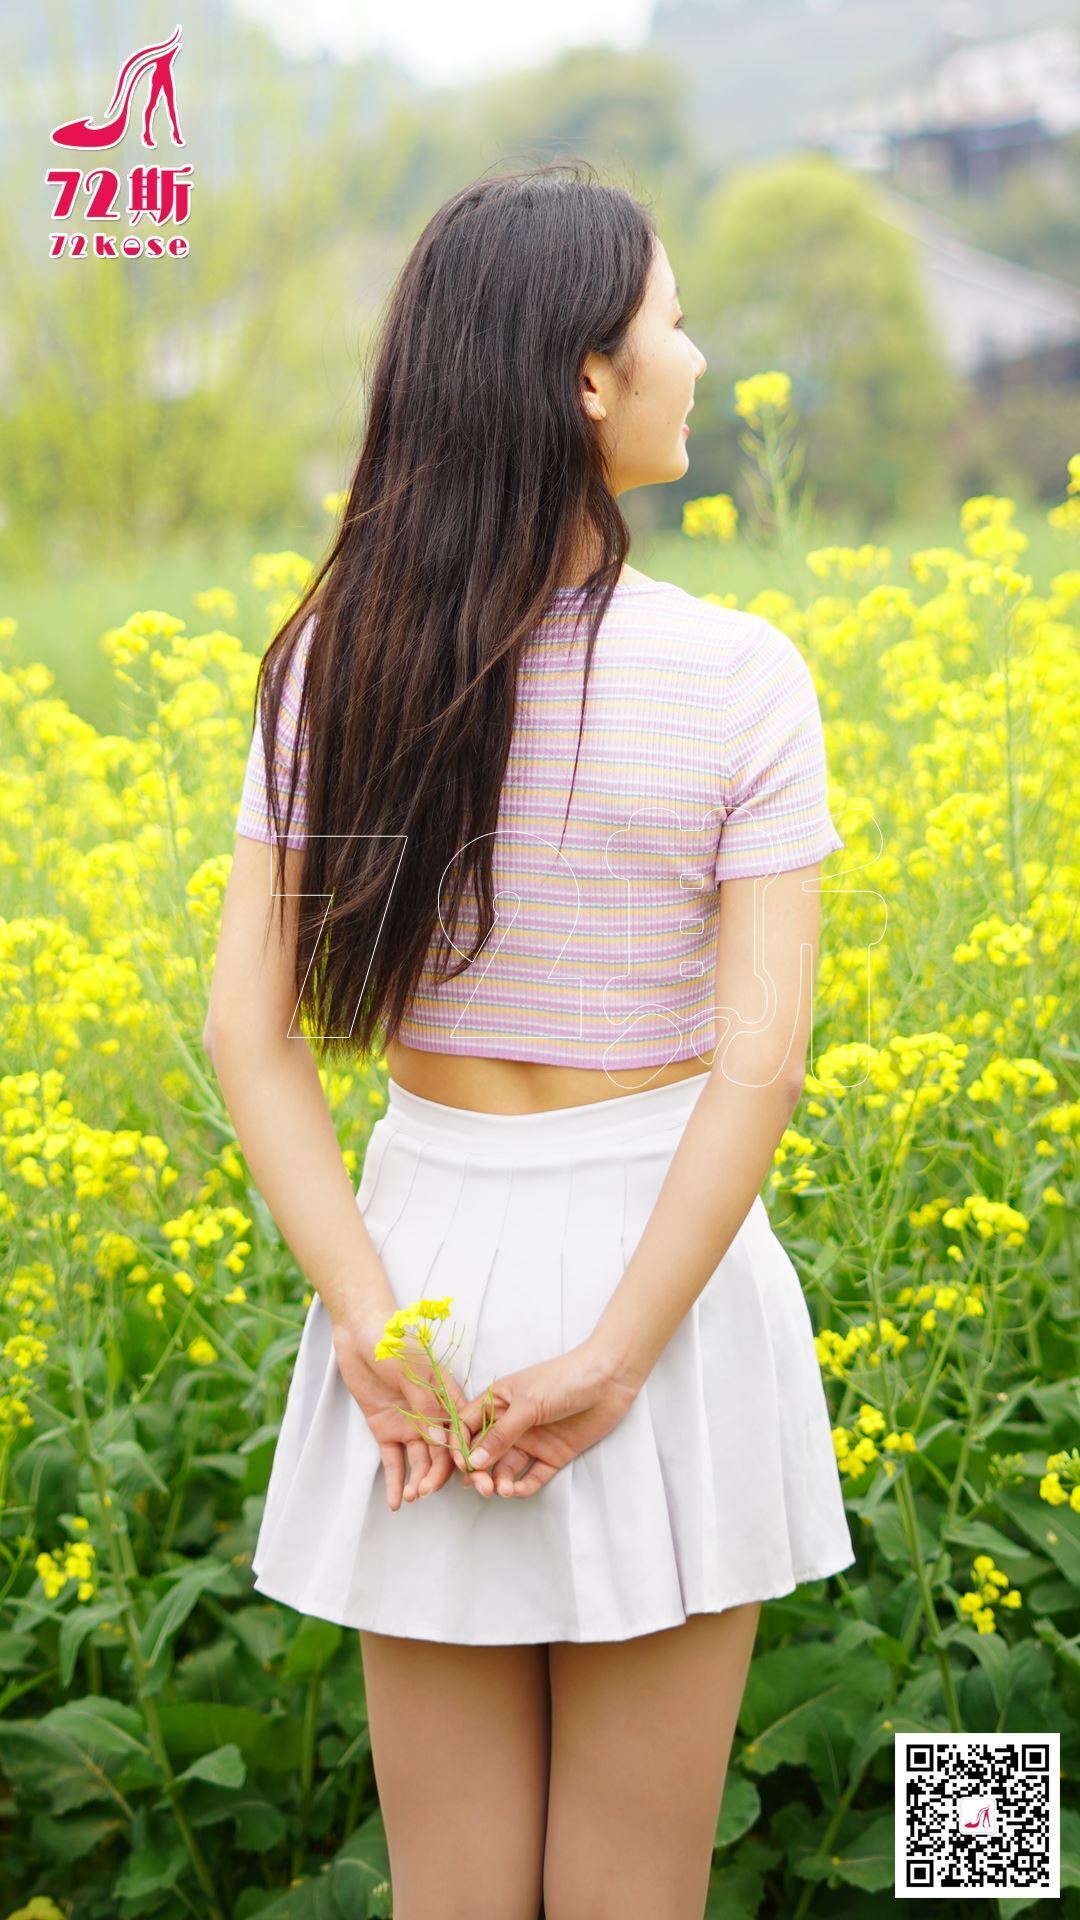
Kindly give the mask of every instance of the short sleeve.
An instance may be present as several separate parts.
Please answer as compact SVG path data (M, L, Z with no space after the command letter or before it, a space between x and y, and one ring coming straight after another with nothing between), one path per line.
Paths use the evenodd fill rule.
M282 692L275 743L275 773L282 818L287 802L306 662L314 625L314 615L307 622L292 654ZM275 838L269 812L261 720L256 715L236 821L236 833L271 844ZM295 800L285 844L293 848L303 848L306 838L307 814L306 740L302 745Z
M821 713L812 675L800 652L788 636L765 620L757 621L747 641L733 653L723 706L722 779L722 823L714 865L714 881L767 875L813 864L845 845L832 820L827 803L827 768Z

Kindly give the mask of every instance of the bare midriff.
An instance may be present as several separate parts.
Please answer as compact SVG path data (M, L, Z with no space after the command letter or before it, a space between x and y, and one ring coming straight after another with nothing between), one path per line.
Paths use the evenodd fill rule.
M694 1056L662 1066L620 1067L611 1071L526 1061L443 1053L414 1048L399 1042L386 1044L385 1055L390 1077L405 1090L438 1103L474 1111L507 1114L527 1114L586 1104L706 1074L713 1057Z

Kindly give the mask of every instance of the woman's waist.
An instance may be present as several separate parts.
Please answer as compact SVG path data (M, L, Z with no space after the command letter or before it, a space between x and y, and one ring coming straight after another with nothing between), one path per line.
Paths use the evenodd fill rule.
M476 1153L499 1160L518 1156L560 1159L634 1151L645 1152L680 1132L710 1076L700 1070L632 1091L618 1091L602 1097L522 1112L509 1112L438 1101L402 1085L392 1073L388 1081L388 1107L379 1125L391 1134L400 1132L424 1143L435 1156L441 1147L447 1154Z
M592 1067L423 1049L398 1041L385 1048L390 1077L397 1088L439 1105L501 1118L527 1118L636 1097L688 1081L699 1081L707 1077L711 1060L694 1054L657 1065L619 1065Z

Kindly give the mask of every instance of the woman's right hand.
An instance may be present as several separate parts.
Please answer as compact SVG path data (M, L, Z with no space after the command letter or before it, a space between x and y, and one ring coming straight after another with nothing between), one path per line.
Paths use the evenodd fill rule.
M375 1360L374 1351L393 1307L381 1312L333 1322L334 1349L341 1378L363 1412L380 1450L390 1510L440 1489L457 1470L448 1443L454 1434L444 1406L431 1389L415 1384L396 1359ZM457 1407L465 1403L461 1387L443 1367L443 1373ZM427 1365L422 1354L408 1356L410 1370L422 1376ZM430 1437L402 1409L403 1404L424 1417Z

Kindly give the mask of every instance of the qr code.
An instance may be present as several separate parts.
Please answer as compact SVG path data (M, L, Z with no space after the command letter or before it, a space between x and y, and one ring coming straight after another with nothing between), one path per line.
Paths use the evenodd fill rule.
M1059 1896L1060 1821L1059 1733L985 1734L895 1734L896 1897Z

